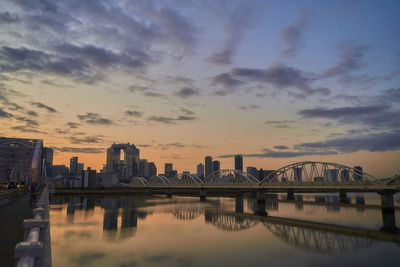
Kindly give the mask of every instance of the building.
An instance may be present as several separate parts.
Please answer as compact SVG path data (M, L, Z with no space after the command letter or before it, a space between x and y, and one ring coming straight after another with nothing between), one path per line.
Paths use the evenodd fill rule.
M257 168L250 166L249 166L246 168L246 172L251 175L258 179L259 179L259 170L258 172Z
M81 173L84 169L84 163L79 163L78 161L77 166L77 171L76 172L77 174L81 174Z
M234 159L235 161L235 170L238 170L243 171L243 156L241 155L235 155Z
M220 169L220 161L216 160L214 161L212 161L212 172L219 171Z
M43 157L43 158L45 161L46 172L47 176L52 176L53 157L54 152L52 148L43 147L43 153L42 151Z
M168 179L169 178L176 178L178 174L177 170L171 170L169 173Z
M156 176L157 174L157 170L156 166L154 162L149 162L148 165L149 170L149 174L148 176L149 178L153 176Z
M16 182L22 181L28 184L33 180L42 185L43 181L42 164L43 141L39 139L32 139L10 138L0 137L0 183L7 183L11 181Z
M124 179L129 178L133 176L139 176L139 168L140 162L139 155L140 151L136 147L134 144L126 143L128 144L117 144L113 143L111 147L107 149L107 158L106 169L105 167L107 173L116 173L119 179Z
M88 166L87 170L82 170L81 175L82 175L81 184L81 188L95 188L96 186L96 170L91 170L90 166L89 168Z
M173 170L173 164L171 163L165 163L164 173L167 178L170 178L172 170Z
M140 159L139 171L139 175L140 177L149 178L149 165L147 160L146 159L142 159L141 161Z
M212 166L212 157L210 156L206 156L205 159L205 177L209 176L212 172L213 167Z
M302 180L302 168L296 167L298 168L294 168L294 182L301 182Z
M361 166L355 166L354 169L354 180L358 181L362 181L363 170Z
M278 180L277 173L276 175L275 170L264 170L264 178L267 177L268 177L268 180L272 182L277 182Z
M199 163L196 168L196 174L199 178L204 179L204 165L201 163Z
M54 177L59 175L62 176L66 176L70 173L68 167L64 165L53 165L52 170L52 174Z
M78 164L78 158L77 156L75 157L71 157L70 160L70 173L71 175L75 175L79 172L77 172Z

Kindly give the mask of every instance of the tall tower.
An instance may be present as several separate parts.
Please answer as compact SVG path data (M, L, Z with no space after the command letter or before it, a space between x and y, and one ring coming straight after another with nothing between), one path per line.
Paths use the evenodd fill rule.
M235 161L235 170L238 170L243 171L243 156L241 155L235 155L234 159Z
M212 168L213 166L212 172L219 171L220 169L220 161L216 160L215 160L213 161L212 162Z
M169 178L173 169L173 164L171 163L165 163L165 167L164 174L167 178Z
M196 173L199 178L203 179L204 177L204 165L201 163L200 162L197 166L197 171Z
M157 175L157 170L156 166L154 162L149 162L149 178L151 178L153 176Z
M78 157L71 157L70 160L70 174L75 175L77 174L78 162Z
M212 157L210 156L206 156L205 159L205 177L206 177L212 173Z

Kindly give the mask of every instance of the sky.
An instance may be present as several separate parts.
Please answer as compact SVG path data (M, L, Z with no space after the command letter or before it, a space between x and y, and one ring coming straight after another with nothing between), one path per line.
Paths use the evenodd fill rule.
M6 137L39 138L44 140L44 146L54 148L54 164L69 164L69 157L76 156L86 165L99 170L106 161L106 149L113 143L134 143L140 150L140 157L154 162L161 173L165 162L172 162L176 170L195 172L196 165L209 155L221 161L221 168L234 168L233 154L244 155L244 165L267 169L276 169L291 163L308 160L340 163L349 166L361 165L366 172L377 177L389 177L400 172L400 9L400 1L244 1L190 0L153 1L5 0L0 2L0 135Z

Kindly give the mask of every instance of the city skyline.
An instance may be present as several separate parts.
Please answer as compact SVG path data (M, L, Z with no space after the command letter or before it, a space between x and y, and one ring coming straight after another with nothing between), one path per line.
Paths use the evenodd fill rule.
M340 163L349 166L362 166L364 171L377 177L389 177L399 172L400 146L400 21L398 17L400 6L399 1L296 1L283 3L276 1L116 1L112 3L71 1L1 1L0 6L0 136L43 139L45 146L54 148L54 165L68 165L71 157L76 156L88 167L99 170L106 161L106 150L113 143L132 143L140 149L141 157L155 163L160 173L166 163L173 163L174 169L196 173L196 164L203 163L205 155L219 161L222 168L234 169L234 155L243 155L243 170L248 166L266 169L277 169L290 163L310 160Z

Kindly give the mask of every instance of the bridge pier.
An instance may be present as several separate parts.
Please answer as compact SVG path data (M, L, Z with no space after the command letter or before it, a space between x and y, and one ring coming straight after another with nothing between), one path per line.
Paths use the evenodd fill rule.
M265 216L267 215L266 208L266 191L264 190L258 190L257 193L257 202L255 211L255 215L261 216Z
M344 190L340 190L339 195L339 199L340 203L345 203L345 204L349 203L347 196L347 192Z
M145 195L151 195L151 191L150 188L145 188Z
M244 212L244 202L243 195L240 195L235 198L235 213L238 213L243 214Z
M172 191L169 187L167 190L167 198L172 198Z
M398 232L398 230L396 226L395 215L394 203L393 196L395 192L394 190L383 190L377 193L381 195L381 197L382 217L383 221L383 226L380 230L387 232Z
M295 201L293 200L295 200L294 195L294 190L292 189L288 189L287 194L287 200Z
M200 192L199 196L200 194L200 201L206 201L206 191L208 190L204 189L201 189Z

